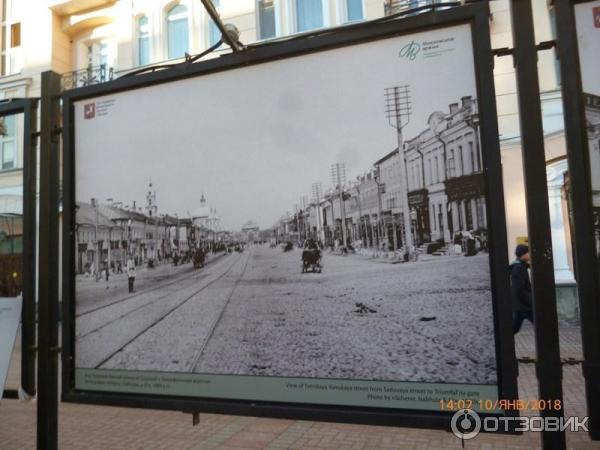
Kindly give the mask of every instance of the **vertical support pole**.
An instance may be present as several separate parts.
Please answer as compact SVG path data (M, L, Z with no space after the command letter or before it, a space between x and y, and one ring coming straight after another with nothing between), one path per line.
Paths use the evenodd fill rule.
M41 85L42 94L41 101L40 169L39 266L38 373L37 449L57 450L58 444L58 283L58 240L58 196L59 174L59 137L58 133L59 115L60 76L52 71L42 72Z
M570 0L555 0L558 47L561 75L561 82L567 149L573 208L573 232L575 243L576 275L580 304L580 316L584 359L583 367L586 389L587 412L589 419L589 432L592 440L600 440L600 362L600 329L598 325L600 318L600 283L598 279L598 273L600 262L596 256L593 227L589 151L587 144L585 109L582 95L583 91L581 78L574 7Z
M36 395L35 376L35 370L36 352L35 348L36 338L35 302L36 290L36 272L35 268L36 254L36 230L37 226L36 215L37 167L37 140L35 136L37 131L37 100L31 100L25 107L24 116L26 121L23 148L24 153L23 170L23 236L25 236L23 243L22 268L23 280L22 335L22 361L21 386L27 395L32 396Z
M526 171L525 184L529 240L532 264L532 281L536 352L537 356L536 370L540 399L562 402L562 370L560 356L554 273L546 173L544 140L537 63L537 56L531 0L511 0L511 10L514 46L514 61L516 72L520 119L523 165ZM544 449L566 449L566 444L564 431L543 431L542 436L542 445ZM548 409L541 412L544 417L563 417L563 410Z

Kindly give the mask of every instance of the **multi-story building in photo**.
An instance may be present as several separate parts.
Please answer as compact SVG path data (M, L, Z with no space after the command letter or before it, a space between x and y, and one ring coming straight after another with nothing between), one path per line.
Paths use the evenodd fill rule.
M435 111L430 115L426 128L415 137L405 141L402 150L396 148L375 162L371 171L344 186L344 204L347 232L350 242L360 241L361 246L378 248L384 250L397 250L403 247L404 224L402 207L403 183L406 183L412 236L418 247L434 241L449 243L455 238L462 238L462 232L486 234L487 226L482 158L477 127L478 123L476 100L466 95L460 102L449 105L448 112ZM326 243L341 238L341 207L339 191L326 192L323 212ZM406 175L401 173L400 157L405 159Z
M146 195L145 206L139 206L134 200L131 205L126 205L114 199L108 199L103 204L93 198L88 202L77 202L76 224L77 228L76 239L76 269L78 274L107 267L116 270L119 266L124 267L129 256L138 264L146 264L151 267L177 254L185 253L202 244L206 244L208 239L222 240L222 236L216 227L221 223L215 215L216 211L208 206L203 195L200 209L197 210L194 217L180 218L176 215L162 214L159 211L156 192L150 182Z
M485 188L481 150L477 127L478 123L476 101L469 96L464 96L459 103L450 104L448 112L436 111L429 116L427 128L413 138L406 141L404 148L407 171L408 199L413 225L413 231L417 244L434 241L449 243L460 232L468 232L485 233L487 228L485 205Z
M116 202L105 204L98 204L94 201L89 203L77 202L76 265L77 273L85 273L94 263L94 268L108 266L115 270L120 263L123 268L129 256L139 265L148 263L154 265L171 257L176 253L180 254L190 251L196 243L195 238L204 234L206 230L193 223L192 219L186 218L182 219L172 215L144 214L144 208L136 206L135 201L131 206Z
M401 156L400 151L396 148L385 156L374 163L375 171L374 169L372 180L376 188L370 191L377 197L377 207L376 216L373 221L378 225L375 228L377 238L375 244L386 250L395 250L402 246L403 225L401 197L403 178L401 171L399 158L406 156ZM415 167L411 166L409 171L407 166L407 173L411 175ZM409 180L413 183L419 183L418 179L414 179L409 176Z
M348 241L354 245L365 246L369 247L378 245L382 233L379 220L380 214L380 204L378 194L378 185L374 169L362 175L357 177L355 181L348 182L343 187L343 194L346 234ZM338 190L332 190L326 192L321 202L321 209L323 220L323 243L329 246L334 245L336 240L341 243L343 235L342 230L342 210L340 200L340 194Z
M106 263L110 266L113 262L118 261L124 262L125 257L122 253L122 244L125 238L127 227L123 227L118 220L111 220L105 213L107 208L101 208L95 200L90 203L78 202L76 209L76 253L75 264L77 273L96 272Z

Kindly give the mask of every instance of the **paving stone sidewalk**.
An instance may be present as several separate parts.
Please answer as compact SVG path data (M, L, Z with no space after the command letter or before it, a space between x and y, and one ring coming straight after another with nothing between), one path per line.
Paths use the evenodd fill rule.
M340 424L202 414L198 426L192 428L190 415L184 413L68 404L60 404L59 443L61 449L268 449L276 450L291 449L412 449L416 450L461 449L461 441L448 432L418 429ZM22 402L15 400L3 400L0 404L0 448L7 450L35 449L36 402ZM464 444L466 449L540 449L540 433L526 433L518 436L482 434ZM565 412L567 416L585 416L584 386L580 364L563 364ZM561 349L564 357L581 358L579 327L561 323ZM535 399L537 392L534 363L519 363L519 396L523 399ZM532 358L535 354L532 326L526 324L516 338L517 355L521 358ZM586 433L567 432L568 448L578 450L600 449L600 442L592 442ZM18 375L11 373L11 380L18 380ZM525 415L532 415L533 411L525 411ZM16 371L14 364L10 372Z

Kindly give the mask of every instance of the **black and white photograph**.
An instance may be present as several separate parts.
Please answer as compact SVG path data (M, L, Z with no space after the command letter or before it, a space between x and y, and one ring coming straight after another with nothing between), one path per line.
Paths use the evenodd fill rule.
M596 1L575 6L575 12L580 58L582 83L587 129L592 204L594 239L597 255L600 256L600 81L597 75L600 68L599 62L595 55L598 38L600 31L600 2Z
M496 385L497 373L484 152L479 139L480 126L470 25L458 25L290 58L75 102L75 295L75 368L273 377Z

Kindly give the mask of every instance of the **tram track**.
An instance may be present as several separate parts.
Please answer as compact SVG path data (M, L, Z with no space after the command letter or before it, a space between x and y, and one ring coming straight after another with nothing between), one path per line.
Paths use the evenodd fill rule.
M81 313L75 315L76 319L90 314L117 304L121 303L137 298L150 292L156 290L156 287L151 287L137 292L133 295L127 296L118 300L92 308ZM193 271L193 272L187 275L181 276L174 279L161 285L161 289L172 285L189 279L202 274L202 272ZM203 267L205 267L221 259L226 254L222 254L211 260Z
M131 309L115 318L106 322L99 326L93 329L80 334L76 334L76 339L83 339L88 336L103 329L104 328L142 309L153 305L171 296L173 292L169 291L169 292L151 301L142 304L132 309ZM189 280L194 278L193 273L192 275L184 277L177 281L184 281ZM201 274L196 273L199 279ZM163 285L160 287L164 287L167 285ZM170 286L174 283L169 283ZM116 301L113 305L118 303Z
M240 275L235 282L230 292L219 313L209 328L209 332L201 345L197 350L192 361L190 372L192 373L196 372L197 367L200 362L202 356L217 327L221 321L226 310L238 286L245 274L248 264L250 258L248 256Z
M232 264L229 265L225 271L212 280L208 282L198 289L194 290L191 294L186 296L163 314L146 326L123 344L113 351L100 362L94 366L97 370L100 368L123 350L149 331L155 327L172 314L200 293L220 280L230 273L235 266L244 256L244 254L238 254ZM99 328L103 328L122 319L120 316ZM248 262L248 261L247 257L244 267L244 272ZM157 301L142 306L149 306Z

